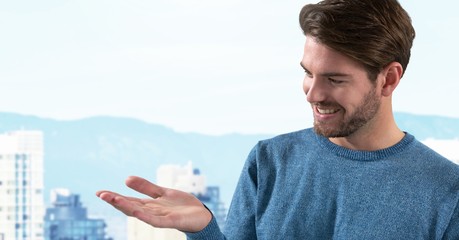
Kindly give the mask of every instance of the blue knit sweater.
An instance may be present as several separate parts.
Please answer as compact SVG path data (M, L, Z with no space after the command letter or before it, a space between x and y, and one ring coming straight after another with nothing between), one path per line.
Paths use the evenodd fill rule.
M186 234L189 239L233 239L237 240L250 239L344 239L459 239L459 167L422 144L411 135L407 133L400 142L389 148L371 152L350 150L334 144L324 137L315 134L312 128L279 136L258 143L249 154L232 201L223 236L214 218L202 232Z

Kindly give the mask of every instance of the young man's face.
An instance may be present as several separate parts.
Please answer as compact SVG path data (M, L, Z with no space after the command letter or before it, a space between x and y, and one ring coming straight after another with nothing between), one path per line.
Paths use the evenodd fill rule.
M346 56L323 45L308 37L304 49L304 56L301 63L306 73L303 86L305 92L307 96L307 101L311 104L314 117L314 128L317 133L327 137L346 137L362 129L362 127L371 125L372 120L378 112L381 100L381 96L376 87L369 79L366 71L360 64Z

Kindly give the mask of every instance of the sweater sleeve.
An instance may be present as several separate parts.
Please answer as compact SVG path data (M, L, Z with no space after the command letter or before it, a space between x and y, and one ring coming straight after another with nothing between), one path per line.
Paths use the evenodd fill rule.
M243 169L235 192L230 206L224 231L227 239L236 240L250 240L257 239L256 229L255 224L257 205L257 152L256 148L253 148L248 157Z
M225 237L220 230L215 218L212 215L212 218L210 222L204 229L199 232L193 233L185 233L187 237L188 240L223 240L227 239Z

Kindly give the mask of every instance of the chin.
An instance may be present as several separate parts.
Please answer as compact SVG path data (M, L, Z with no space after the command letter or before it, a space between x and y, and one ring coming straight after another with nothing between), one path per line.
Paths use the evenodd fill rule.
M360 128L350 128L328 127L322 126L316 123L314 125L314 131L319 135L321 135L327 138L335 138L348 137L350 136L358 130Z

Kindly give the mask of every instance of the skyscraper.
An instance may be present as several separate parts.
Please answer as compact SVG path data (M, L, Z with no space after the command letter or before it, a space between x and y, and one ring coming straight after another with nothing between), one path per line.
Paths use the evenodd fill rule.
M22 130L0 134L0 240L24 240L26 239L43 240L43 221L44 211L43 188L43 133L39 131L26 131Z
M220 199L219 187L215 186L207 186L205 176L201 175L199 169L193 168L190 161L186 166L172 165L162 165L157 170L157 178L156 183L161 186L176 189L193 194L211 210L220 227L224 227L224 224L226 216L226 209ZM128 240L158 239L179 240L186 239L185 235L177 230L169 229L164 229L154 228L134 218L128 218Z
M51 192L51 199L53 207L47 209L45 219L45 240L78 240L82 239L87 240L107 240L112 239L107 237L105 231L106 225L104 219L91 219L87 217L87 209L83 207L81 201L80 203L79 195L70 193L69 189L53 189Z

